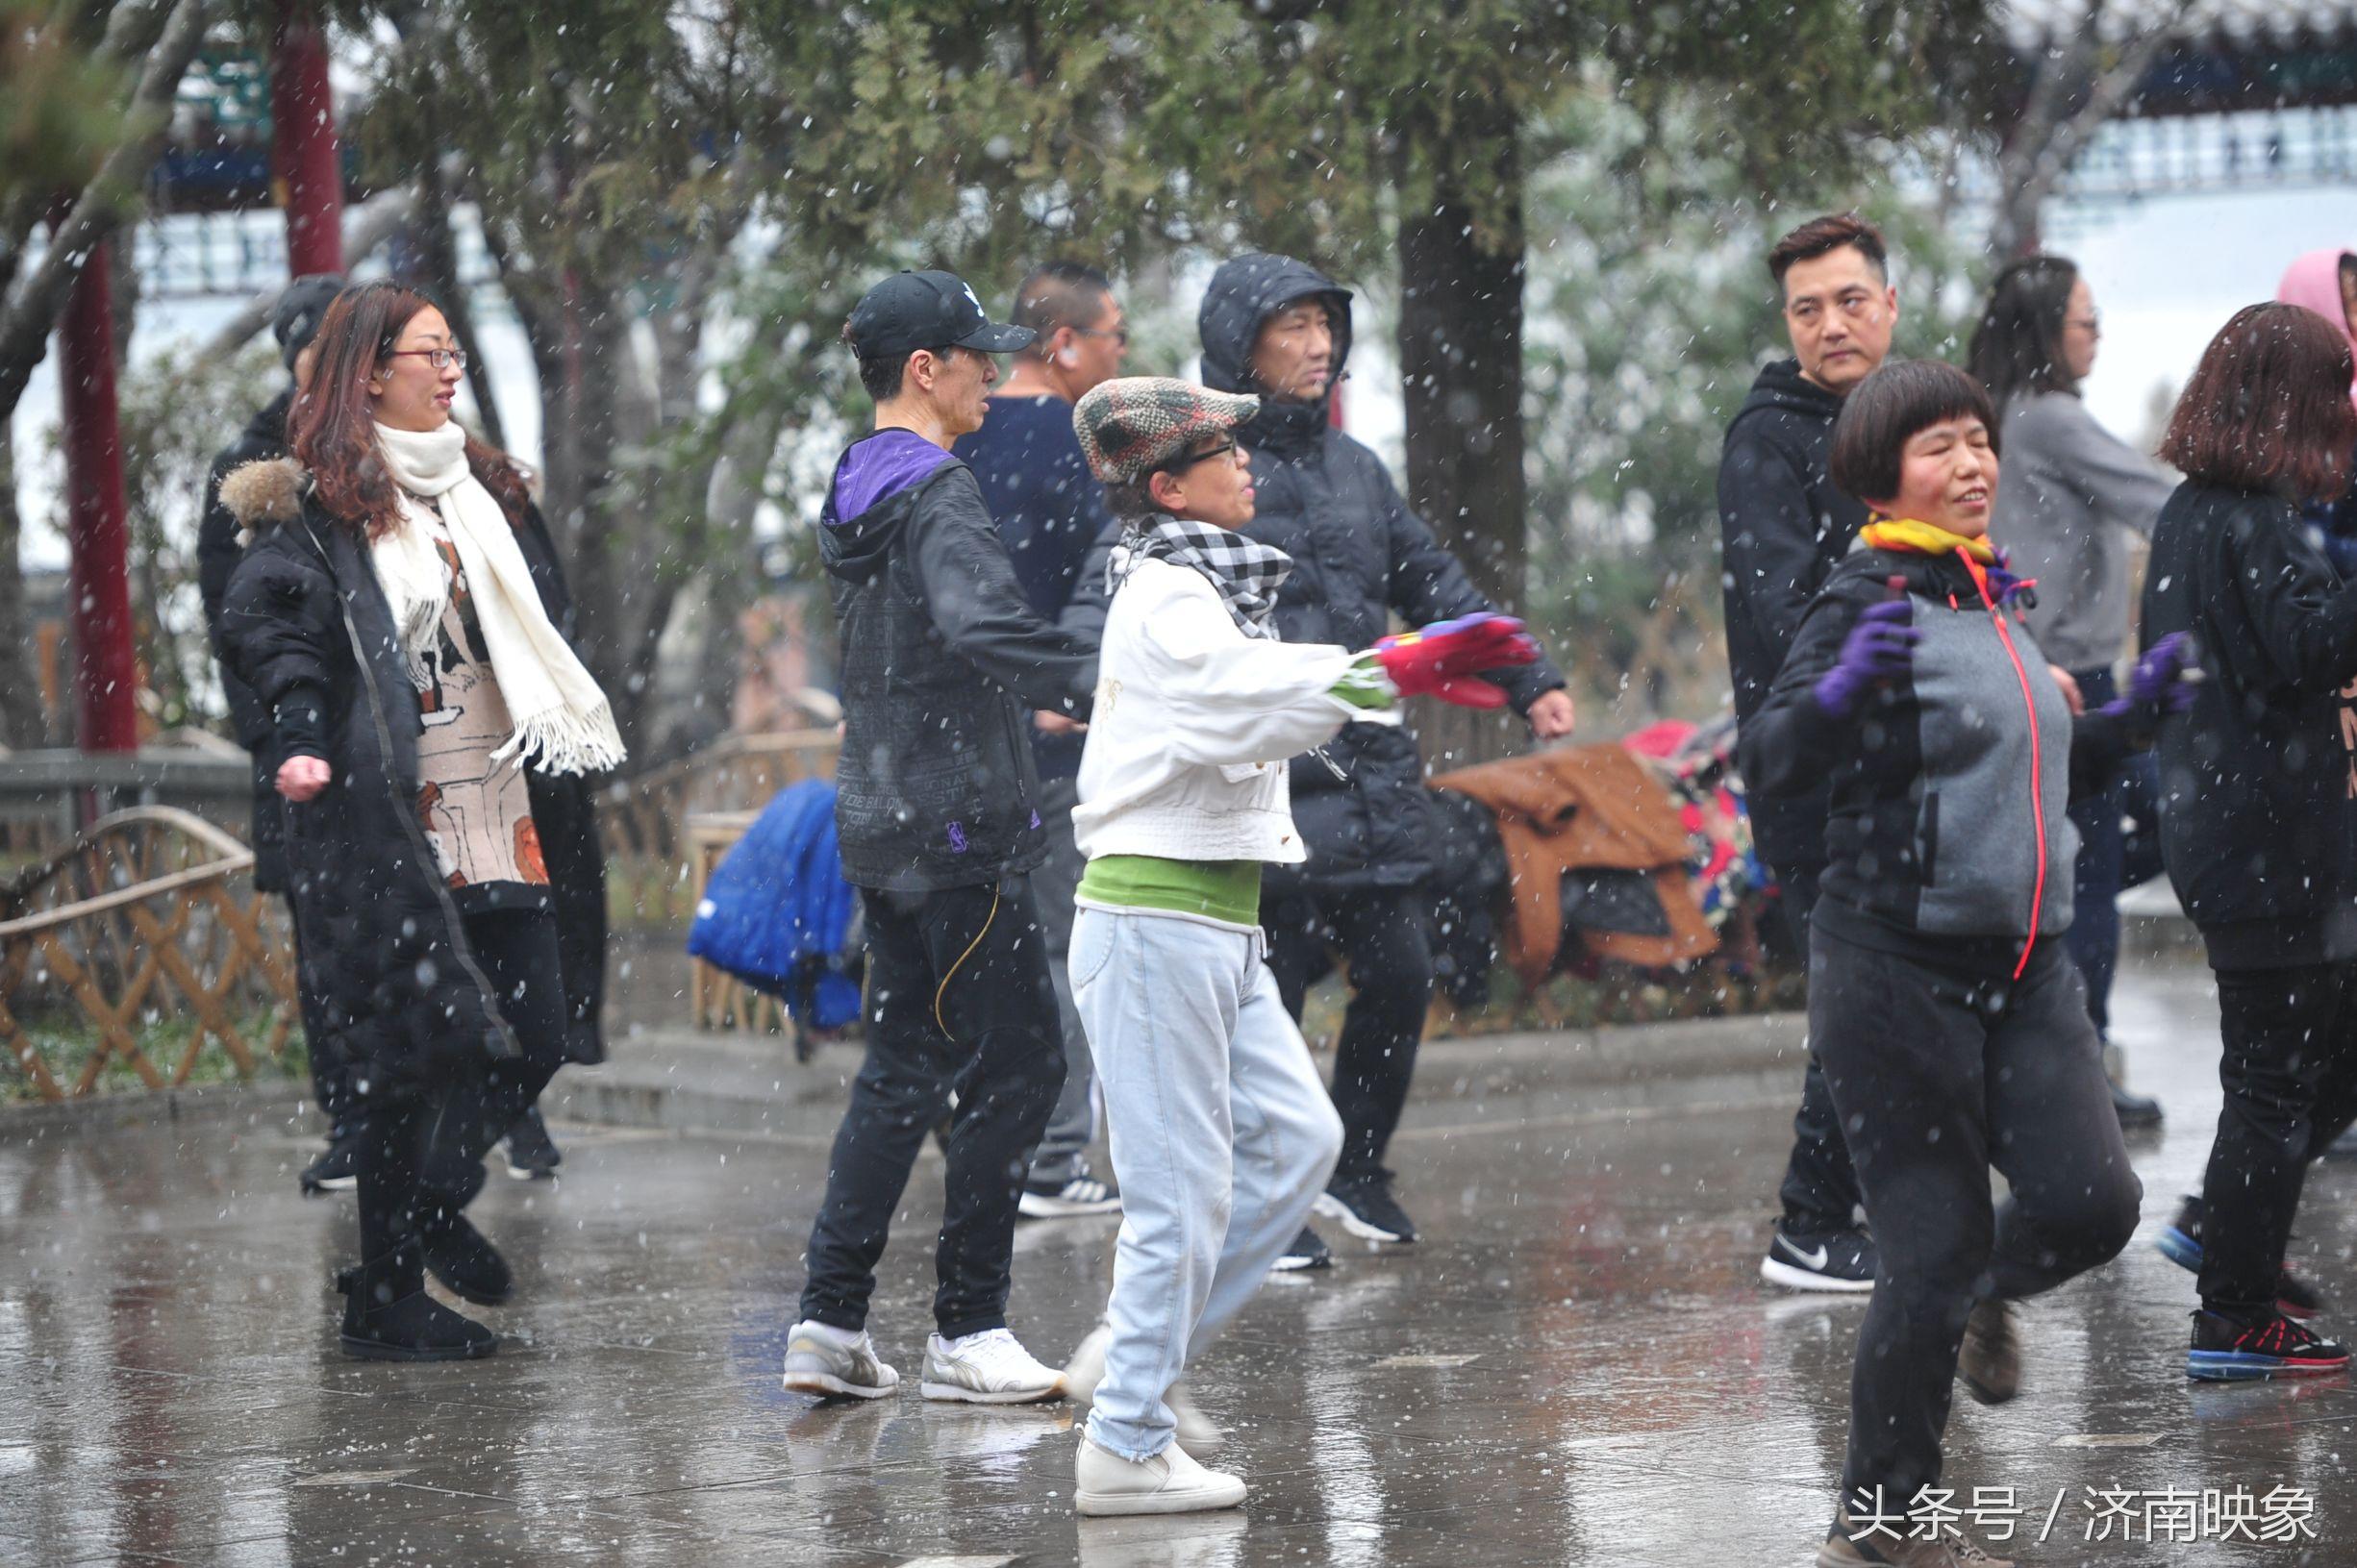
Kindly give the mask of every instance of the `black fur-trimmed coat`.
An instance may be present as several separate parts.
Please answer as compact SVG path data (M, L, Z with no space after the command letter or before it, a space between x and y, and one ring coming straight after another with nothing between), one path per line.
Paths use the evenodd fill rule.
M512 1050L417 818L421 719L389 608L361 532L325 512L298 462L285 459L247 464L223 480L219 496L251 536L223 596L219 634L223 655L272 713L278 757L315 755L330 763L332 784L311 803L281 802L290 900L299 931L307 1020L333 1033L355 1063L379 1067L378 1085L390 1091L429 1086L466 1054ZM591 1063L605 1057L600 1028L606 935L604 864L589 781L528 770L532 808L550 879L568 1016L567 1058ZM535 510L517 535L551 621L570 635L572 609L544 522Z

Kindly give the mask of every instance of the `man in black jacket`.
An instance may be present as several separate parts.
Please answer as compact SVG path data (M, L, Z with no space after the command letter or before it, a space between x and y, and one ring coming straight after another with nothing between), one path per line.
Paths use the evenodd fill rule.
M1236 433L1252 455L1257 502L1251 536L1288 553L1294 565L1277 599L1276 624L1285 641L1365 647L1388 633L1393 612L1413 626L1494 609L1398 493L1378 456L1333 426L1329 411L1350 351L1350 292L1307 264L1286 257L1252 253L1225 262L1213 277L1200 310L1204 384L1218 390L1261 395L1262 411ZM1397 728L1352 724L1321 751L1291 764L1291 809L1310 859L1294 875L1270 875L1265 915L1270 967L1294 1016L1328 950L1339 949L1353 987L1338 1048L1331 1091L1346 1131L1343 1151L1319 1210L1366 1240L1410 1243L1417 1230L1396 1201L1384 1157L1408 1096L1434 977L1426 923L1437 825L1415 739ZM1542 740L1569 734L1574 715L1562 675L1547 661L1492 674ZM1279 1266L1317 1266L1328 1254L1307 1231Z
M291 404L311 372L311 344L330 304L345 283L336 274L312 274L291 280L271 309L270 326L290 379L287 386L251 418L240 436L216 456L208 478L196 553L201 600L235 738L253 756L255 792L251 842L256 858L254 880L258 891L286 893L288 885L280 804L273 781L281 759L269 754L272 714L222 656L222 606L229 580L243 553L241 524L220 498L222 479L248 463L288 455L288 419ZM330 1123L329 1146L299 1178L305 1192L349 1189L356 1183L353 1152L341 1126L348 1095L331 1033L307 1027L306 1035L315 1098Z
M867 292L845 329L875 409L875 430L841 457L821 516L820 544L841 638L844 732L838 769L837 821L844 877L862 890L867 947L866 1055L832 1152L828 1183L807 1252L809 1277L785 1357L784 1386L823 1396L883 1397L898 1384L865 1330L875 1269L915 1157L956 1088L937 1263L936 1333L927 1341L920 1390L929 1399L996 1404L1061 1398L1064 1377L1034 1359L1008 1331L1005 1313L1015 1221L1025 1171L1065 1080L1056 1005L1028 876L1048 851L1027 728L1034 709L1085 717L1096 672L1092 644L1043 620L1027 605L972 472L948 451L956 436L980 428L997 354L1023 348L1033 332L989 321L969 286L945 272L901 272Z
M1726 634L1739 728L1757 714L1789 653L1805 610L1866 522L1865 507L1834 486L1829 472L1831 435L1844 397L1887 357L1898 310L1881 233L1852 213L1817 217L1782 237L1768 255L1794 357L1766 365L1728 431L1718 474ZM1872 1242L1858 1223L1859 1184L1821 1068L1812 1054L1794 1124L1795 1139L1781 1190L1782 1216L1760 1270L1767 1281L1796 1289L1864 1291L1872 1289L1876 1259ZM1788 929L1805 962L1810 918L1826 857L1827 787L1821 784L1781 799L1755 788L1748 801L1757 849L1778 879Z

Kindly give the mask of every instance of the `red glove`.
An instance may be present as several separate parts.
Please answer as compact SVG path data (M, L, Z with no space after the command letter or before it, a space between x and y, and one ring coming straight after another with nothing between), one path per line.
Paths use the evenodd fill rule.
M1382 638L1370 652L1402 696L1431 694L1456 706L1491 709L1507 706L1508 694L1494 684L1479 678L1479 672L1530 664L1542 658L1541 646L1524 630L1524 623L1515 617L1489 612L1477 613Z

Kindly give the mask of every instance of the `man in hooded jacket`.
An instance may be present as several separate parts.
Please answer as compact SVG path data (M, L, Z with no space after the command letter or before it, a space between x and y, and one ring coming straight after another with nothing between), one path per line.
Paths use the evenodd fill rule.
M980 428L999 355L1029 345L1033 331L990 321L967 285L946 272L921 271L888 278L864 296L845 330L875 410L875 430L842 454L820 516L819 541L840 635L844 731L838 767L837 819L843 875L861 893L867 949L866 1054L832 1151L827 1185L807 1251L808 1280L785 1356L784 1387L827 1397L884 1398L898 1384L865 1329L875 1272L917 1153L958 1090L948 1132L933 1335L925 1348L920 1392L929 1399L1000 1405L1062 1397L1064 1378L1027 1354L1006 1320L1014 1228L1024 1176L1065 1080L1059 1019L1029 875L1048 854L1028 727L1035 709L1086 718L1097 673L1093 643L1061 631L1028 606L972 471L949 451L956 436Z
M1898 305L1887 279L1887 255L1880 232L1851 213L1815 218L1781 238L1768 257L1794 355L1765 365L1727 432L1718 478L1727 645L1739 728L1752 722L1783 666L1806 610L1867 522L1867 508L1834 485L1830 472L1832 431L1847 391L1873 371L1888 354ZM1877 1255L1857 1220L1860 1188L1823 1072L1812 1054L1781 1193L1783 1213L1760 1270L1767 1281L1796 1290L1870 1291ZM1778 878L1787 924L1804 959L1819 874L1826 863L1830 786L1822 784L1781 798L1754 789L1747 803L1758 853Z
M1250 253L1224 263L1213 277L1199 311L1204 385L1220 391L1260 395L1263 407L1236 435L1252 456L1258 508L1248 535L1288 554L1295 564L1278 598L1274 620L1285 642L1366 647L1389 632L1393 612L1414 626L1495 609L1401 497L1378 456L1333 425L1331 404L1350 352L1350 291L1306 263L1284 256ZM1310 859L1270 878L1264 914L1270 968L1294 1017L1329 949L1339 949L1353 989L1339 1043L1331 1094L1344 1125L1344 1150L1318 1210L1372 1242L1413 1242L1417 1231L1396 1201L1384 1157L1407 1098L1434 977L1427 924L1432 844L1439 834L1415 739L1402 729L1359 725L1291 766L1291 810ZM1562 674L1543 661L1492 674L1542 740L1569 734L1574 714ZM1102 622L1102 574L1086 572L1067 625ZM1307 1231L1278 1266L1321 1266L1331 1256Z

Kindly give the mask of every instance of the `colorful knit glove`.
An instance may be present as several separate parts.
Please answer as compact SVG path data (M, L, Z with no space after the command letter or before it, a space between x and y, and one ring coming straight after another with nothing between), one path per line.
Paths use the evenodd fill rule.
M1922 634L1912 626L1912 602L1903 598L1868 605L1846 636L1833 667L1818 679L1814 688L1815 701L1825 713L1836 718L1849 718L1866 692L1877 682L1906 676L1911 669L1914 647Z
M1489 612L1478 612L1380 639L1370 652L1403 697L1429 693L1456 706L1493 709L1507 705L1507 691L1478 676L1480 672L1531 664L1542 656L1539 645L1518 618Z
M2201 673L2188 634L2172 633L2156 641L2138 661L2129 678L2127 694L2105 706L2103 712L2122 713L2134 706L2156 707L2167 713L2182 713L2192 708Z

